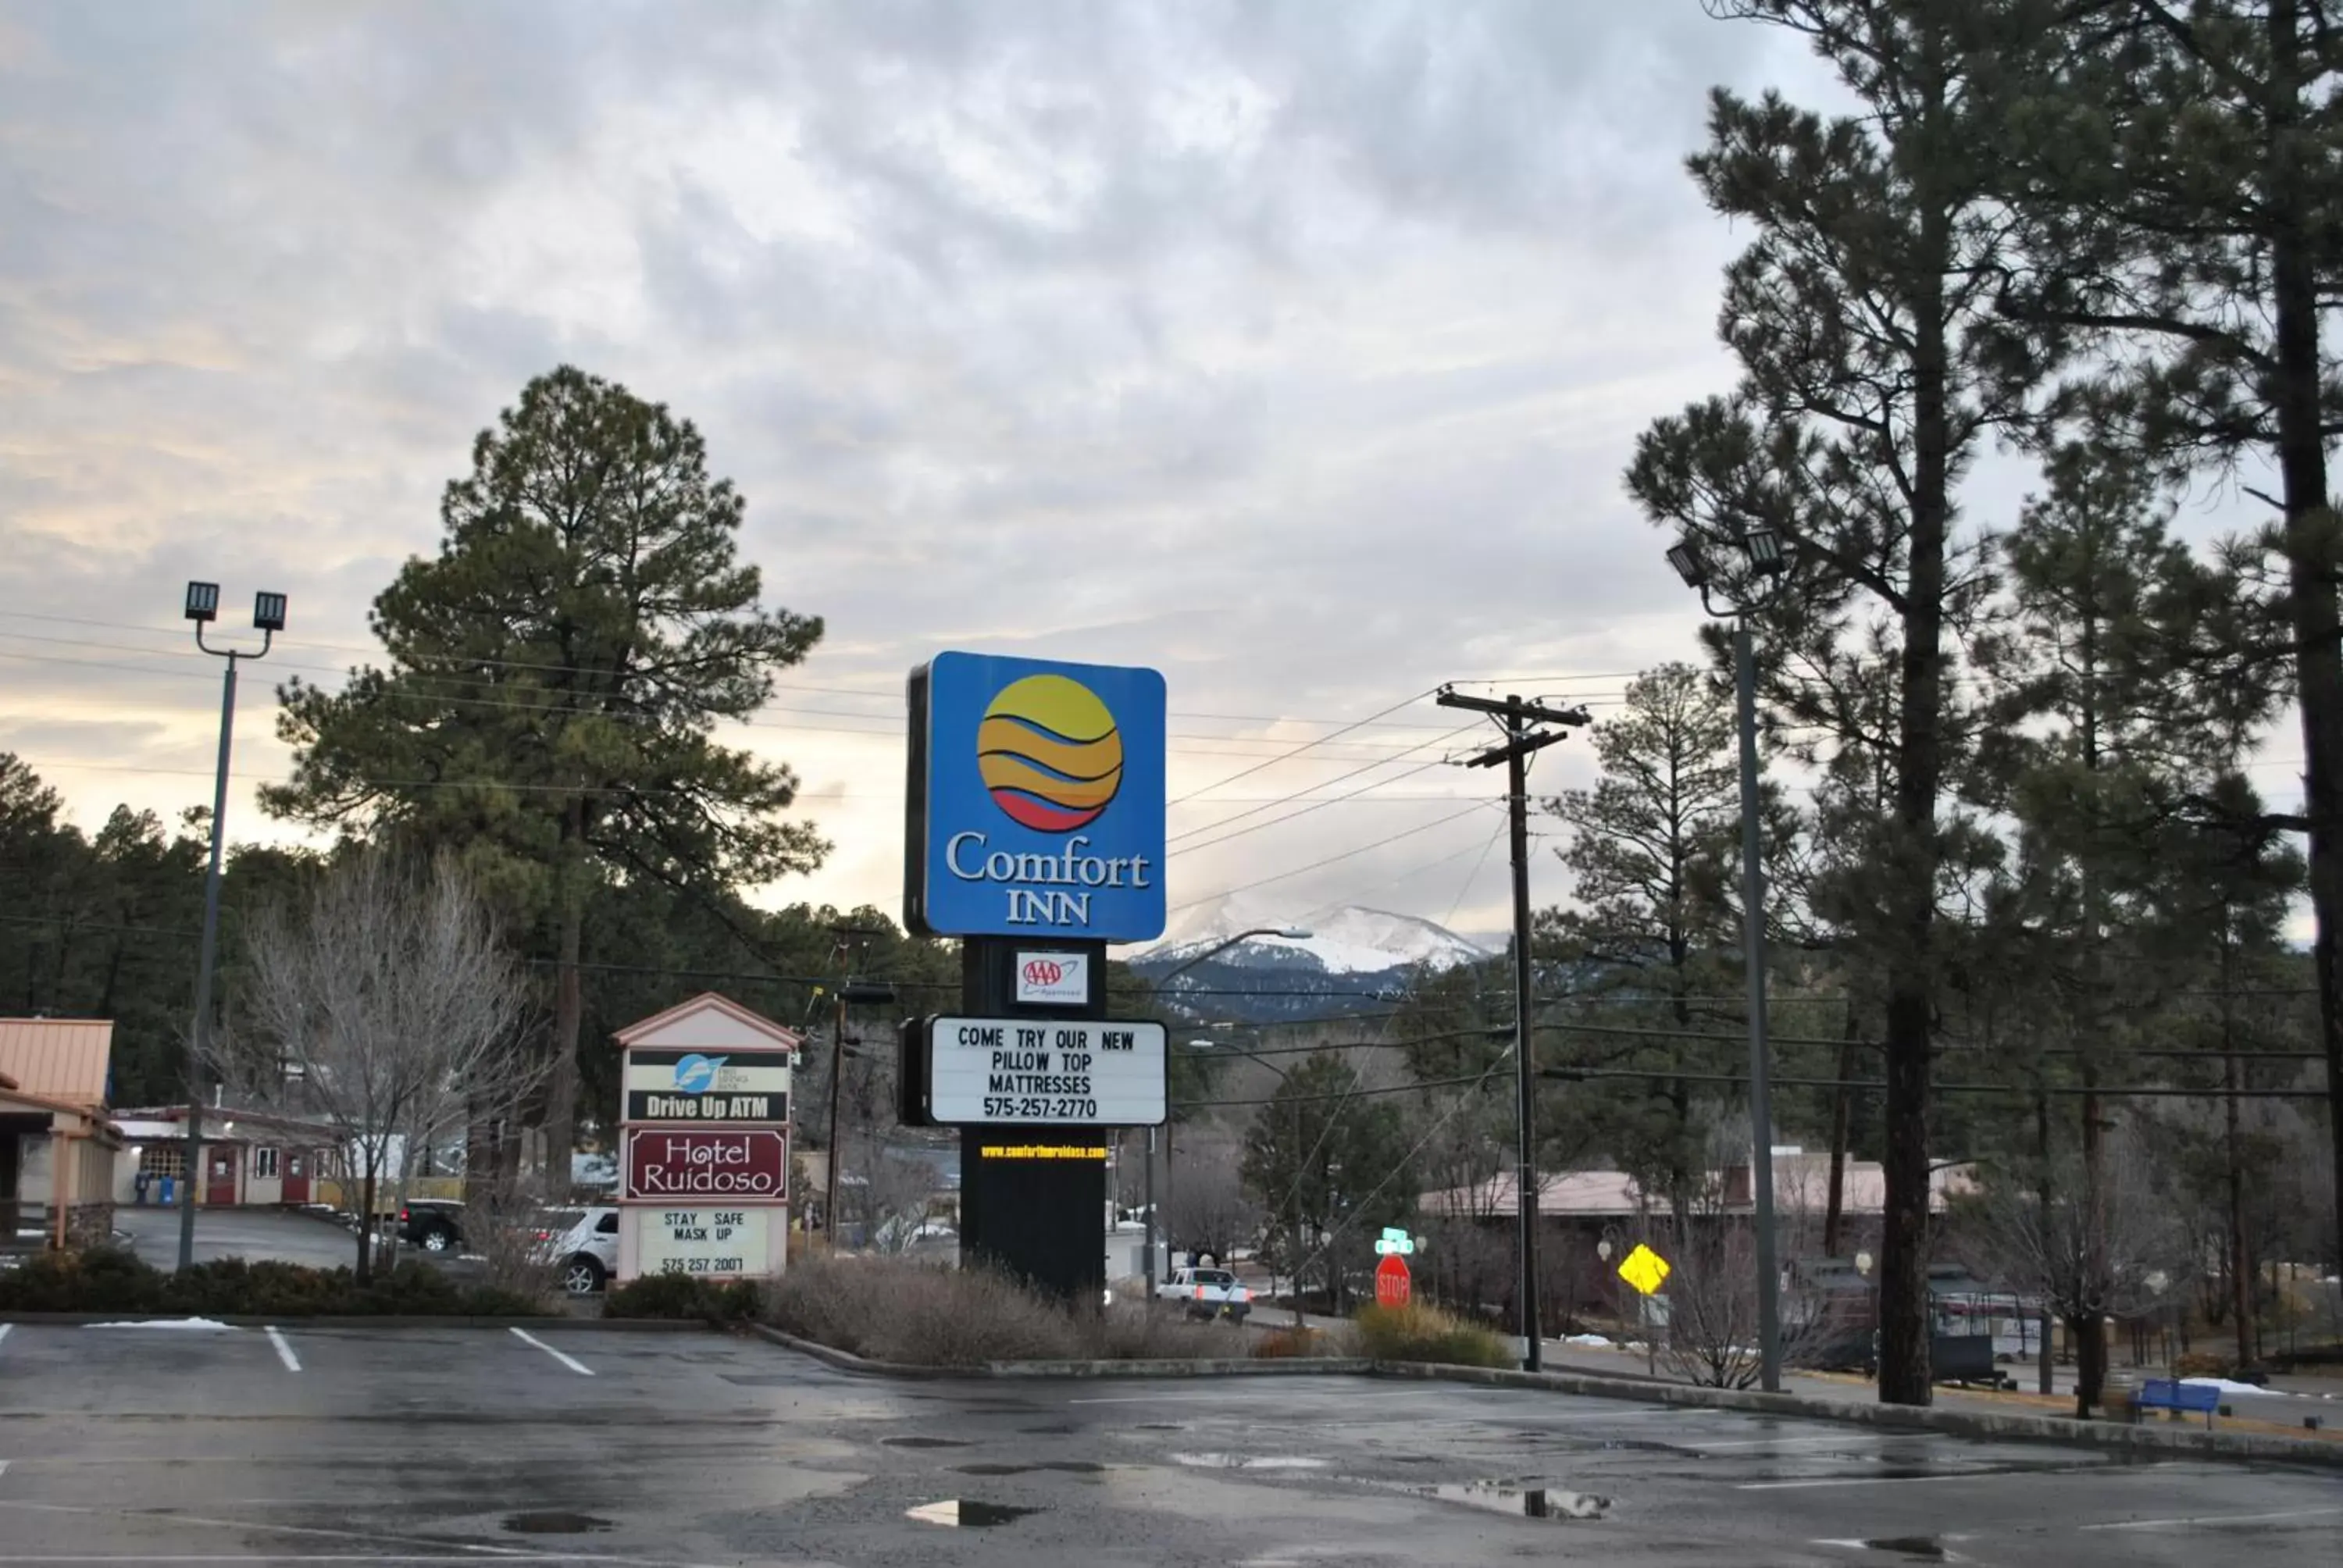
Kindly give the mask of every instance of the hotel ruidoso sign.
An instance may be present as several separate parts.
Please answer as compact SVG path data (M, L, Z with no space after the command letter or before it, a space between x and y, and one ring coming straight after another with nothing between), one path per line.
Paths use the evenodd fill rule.
M929 1020L926 1116L935 1125L1021 1124L1025 1125L1134 1126L1161 1124L1166 1117L1167 1044L1165 1026L1157 1022L941 1017Z
M626 1131L622 1164L623 1196L628 1201L725 1201L776 1205L787 1201L789 1167L786 1138L781 1131L756 1128L709 1130L630 1128Z
M790 1074L786 1051L726 1053L659 1050L630 1050L626 1057L624 1091L626 1122L748 1123L783 1126L788 1122Z
M1081 665L946 652L913 672L910 684L910 753L906 867L906 921L922 934L1018 936L1138 942L1160 936L1165 920L1165 687L1160 672L1147 668Z

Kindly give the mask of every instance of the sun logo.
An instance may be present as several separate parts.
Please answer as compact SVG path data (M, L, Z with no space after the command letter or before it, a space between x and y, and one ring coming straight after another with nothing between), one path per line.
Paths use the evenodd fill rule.
M1109 807L1121 785L1124 759L1122 743L1113 715L1092 691L1069 677L1041 673L1016 681L1002 689L987 708L978 732L980 778L1000 809L1021 826L1041 832L1066 833L1092 822Z

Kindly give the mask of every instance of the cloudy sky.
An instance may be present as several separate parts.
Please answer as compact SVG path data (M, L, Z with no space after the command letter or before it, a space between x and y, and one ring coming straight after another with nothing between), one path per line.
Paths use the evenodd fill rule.
M1355 900L1489 930L1505 922L1492 778L1439 764L1476 736L1425 699L1448 678L1579 699L1615 698L1626 671L1690 652L1696 615L1618 482L1642 425L1730 379L1711 332L1719 269L1736 243L1681 174L1712 84L1809 85L1815 70L1786 38L1706 18L1694 0L1242 4L354 5L57 4L0 12L0 741L59 786L90 828L119 799L169 814L208 797L217 679L176 617L186 578L221 580L236 625L255 588L289 592L293 629L258 675L331 675L367 652L366 604L407 556L436 548L437 491L467 465L468 442L533 373L574 362L693 417L751 505L744 545L775 602L827 618L830 636L743 739L800 769L806 811L838 844L827 869L771 896L895 905L900 875L902 672L946 647L1161 666L1172 689L1173 906L1235 890L1280 920ZM284 836L252 808L247 786L287 769L266 678L241 701L234 839ZM1584 779L1588 749L1576 740L1541 764L1539 788Z

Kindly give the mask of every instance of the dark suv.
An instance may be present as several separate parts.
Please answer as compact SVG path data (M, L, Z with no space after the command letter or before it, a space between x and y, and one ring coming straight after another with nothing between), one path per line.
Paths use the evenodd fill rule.
M462 1203L451 1200L415 1200L403 1206L398 1214L398 1235L401 1242L435 1254L457 1252L461 1243Z

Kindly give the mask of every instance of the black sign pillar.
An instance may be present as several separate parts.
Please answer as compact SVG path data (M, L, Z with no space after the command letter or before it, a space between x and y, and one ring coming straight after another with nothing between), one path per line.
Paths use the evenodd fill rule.
M1072 1302L1098 1302L1105 1284L1105 1130L1095 1126L996 1125L963 1127L961 1135L960 1242L963 1266L989 1265ZM1104 1019L1107 1014L1104 941L971 936L964 939L961 1008L968 1016L982 1018ZM1086 956L1090 997L1081 1006L1021 1003L1016 1000L1019 958L1046 951Z

